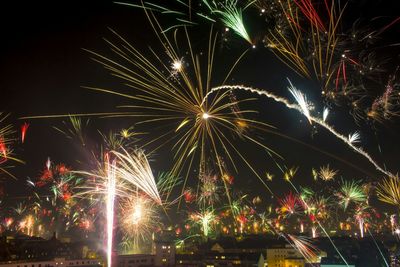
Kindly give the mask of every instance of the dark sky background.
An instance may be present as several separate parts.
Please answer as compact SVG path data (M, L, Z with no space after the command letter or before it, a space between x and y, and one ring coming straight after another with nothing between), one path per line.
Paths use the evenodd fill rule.
M151 29L141 10L118 5L106 0L87 0L83 1L55 1L51 2L35 1L14 1L1 9L0 23L1 31L0 68L0 110L12 113L9 121L19 127L25 120L17 120L22 116L115 111L115 107L127 100L92 92L81 87L85 85L108 87L118 86L102 67L90 60L89 56L82 48L98 51L107 51L107 47L102 38L111 34L106 27L111 27L136 46L143 49L147 46L158 47ZM276 126L280 132L332 154L357 167L352 167L305 146L274 135L265 135L266 143L285 157L287 166L301 166L297 184L311 184L310 168L329 164L345 178L378 180L382 177L366 160L354 153L322 129L312 138L311 128L301 115L267 101L259 101L253 105L261 109L264 120ZM90 155L55 131L51 126L61 126L61 119L45 119L41 120L29 120L30 125L25 144L17 148L18 156L27 162L13 169L19 180L3 179L9 195L24 195L26 177L36 178L49 156L53 161L76 166L76 159L89 159ZM297 87L318 103L318 85L297 76L283 65L267 49L260 47L250 52L242 62L233 76L234 82L269 89L288 98L286 77L292 79ZM333 108L328 122L345 135L361 129L363 147L380 163L385 162L391 172L397 172L399 160L399 120L382 125L355 125L346 108ZM363 0L353 2L347 14L348 23L360 16L366 21L373 17L387 16L389 21L399 13L394 1ZM96 129L108 130L126 127L134 123L134 119L101 119L91 118L88 137L96 144ZM236 175L236 186L248 193L266 195L265 190L250 171L243 169ZM249 158L257 165L269 167L278 177L270 185L277 194L291 189L281 178L278 170L267 156L255 154ZM155 171L166 169L169 155L161 151L152 163ZM234 35L231 44L226 49L227 54L242 50L247 45ZM392 28L391 34L383 35L389 42L399 41ZM389 51L387 56L398 62L398 53ZM206 39L194 40L199 47ZM244 147L248 153L253 154L249 147ZM378 150L378 144L382 145L382 154ZM322 111L322 104L317 106Z

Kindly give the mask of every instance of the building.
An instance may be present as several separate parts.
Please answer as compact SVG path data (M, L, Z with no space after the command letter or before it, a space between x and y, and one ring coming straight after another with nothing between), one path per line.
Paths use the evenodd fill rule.
M254 253L226 253L211 252L204 254L176 254L176 267L205 266L215 267L224 266L241 266L262 267L266 266L264 262L264 257L262 254Z
M102 267L104 263L98 260L85 259L81 259L67 260L63 258L57 258L53 260L41 261L17 261L6 263L0 263L0 267L59 267L63 266L68 267L72 266L77 267Z
M284 260L284 267L304 267L306 266L306 262L304 258L287 258L285 259Z
M154 236L153 240L152 249L152 253L154 256L154 266L175 266L175 257L176 251L174 239L174 233L171 231L164 231Z
M118 255L117 258L117 266L120 267L136 267L153 266L155 265L154 260L155 262L155 255L149 254L133 254L129 255Z
M48 240L38 237L29 236L19 232L6 231L0 238L0 266L9 267L42 267L65 266L76 266L87 267L102 266L103 262L99 257L96 250L93 245L87 244L84 242L66 243L62 242L54 236Z
M339 264L321 264L320 267L355 267L355 265L347 265L343 263L342 264L338 263Z
M268 267L285 267L290 265L294 265L291 267L304 267L304 263L304 259L300 252L289 245L284 245L286 246L281 246L267 249L267 254L266 258ZM301 258L303 261L300 261ZM285 264L287 263L288 265Z

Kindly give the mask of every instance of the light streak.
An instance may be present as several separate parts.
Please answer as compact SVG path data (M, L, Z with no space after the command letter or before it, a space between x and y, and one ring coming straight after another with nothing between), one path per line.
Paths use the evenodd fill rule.
M325 122L329 114L329 109L328 108L324 108L323 113L323 121Z
M114 204L116 188L116 178L115 167L116 163L114 159L110 166L109 158L107 155L105 164L107 177L108 178L107 191L106 207L107 213L107 266L112 267L112 258L113 238L114 216Z
M157 203L160 204L162 203L161 198L158 191L157 185L150 166L146 156L142 150L137 150L132 153L130 153L124 149L121 150L124 152L112 151L112 154L117 158L117 163L112 165L116 176L123 181L127 182L129 185L139 189L151 198Z
M214 87L207 93L203 99L202 106L208 97L208 96L220 90L229 90L227 91L236 90L242 90L257 94L261 96L264 96L275 101L276 102L284 104L287 108L296 110L303 114L306 116L308 115L303 113L304 111L299 105L291 103L285 98L276 95L272 93L267 91L261 90L251 87L240 85L221 85L223 86ZM352 142L350 142L349 138L343 135L336 131L333 127L329 125L321 119L313 116L309 115L308 119L312 122L317 124L327 130L331 133L337 138L345 143L349 147L354 151L365 158L380 172L390 177L394 176L391 172L386 170L379 165L369 154L360 147L355 146Z
M220 15L221 19L225 26L233 30L236 34L244 39L249 43L255 48L255 46L252 41L248 34L243 21L242 13L242 9L237 6L237 0L231 0L215 2L216 1L208 2L208 0L203 0L203 2L209 9L213 13Z
M29 124L25 122L21 127L21 142L24 143L25 139L26 133L29 127Z

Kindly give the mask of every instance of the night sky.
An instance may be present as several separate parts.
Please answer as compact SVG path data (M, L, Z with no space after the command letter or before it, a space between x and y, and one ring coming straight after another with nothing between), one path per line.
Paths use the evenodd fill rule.
M8 121L19 127L25 121L30 123L26 143L17 149L18 157L26 161L25 165L18 165L12 170L18 177L18 182L4 177L8 195L23 195L27 177L36 178L49 156L54 162L62 162L78 168L77 160L90 159L90 154L81 147L72 143L52 128L62 126L62 119L19 120L24 116L102 112L115 111L115 106L126 103L126 99L87 90L81 86L96 86L116 88L120 85L102 67L91 60L89 54L81 48L100 52L107 51L107 46L101 38L111 36L108 26L115 30L138 48L159 47L154 35L141 10L115 4L107 0L85 1L43 2L30 0L27 4L19 1L2 8L1 25L0 73L1 111L12 114ZM297 112L287 110L281 106L262 99L254 103L264 121L277 126L277 131L310 145L306 146L272 134L265 134L265 143L285 157L287 166L301 166L296 183L301 184L313 183L310 173L311 167L329 164L344 178L378 180L383 177L364 159L354 153L322 129L312 136L312 130L305 118ZM250 51L234 73L232 83L247 84L255 87L268 89L291 99L286 87L288 77L317 104L319 111L324 106L320 104L318 84L300 77L285 66L260 44L257 49ZM397 173L400 147L398 119L384 124L363 123L356 125L345 107L333 107L328 122L340 132L347 134L360 129L362 136L362 145L380 164L384 162L390 171ZM396 15L395 1L366 0L353 2L347 13L348 24L359 16L366 22L373 17L384 16L391 18ZM94 144L98 141L97 129L105 131L127 127L134 124L134 119L104 119L92 118L87 131L88 140ZM244 191L265 196L266 192L257 179L244 167L235 176L235 184ZM279 176L278 170L265 153L253 153L250 149L250 159L255 165L270 166L271 172ZM232 36L232 41L217 51L229 55L243 50L247 44L237 36ZM168 167L168 151L162 150L155 157L152 165L156 173ZM399 62L398 49L381 51L383 56L392 58L387 66L393 70ZM280 177L269 184L277 193L290 190ZM386 42L397 42L394 29L384 36ZM317 151L312 146L343 159L348 165ZM203 45L207 35L194 40L196 47ZM249 20L249 24L257 24L257 17ZM258 34L255 26L253 34ZM377 149L379 144L382 152Z

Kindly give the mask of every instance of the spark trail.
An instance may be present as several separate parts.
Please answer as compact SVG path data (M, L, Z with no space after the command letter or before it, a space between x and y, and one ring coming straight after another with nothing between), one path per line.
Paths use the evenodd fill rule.
M107 158L106 165L106 169L108 178L106 207L107 209L107 266L111 267L112 265L112 256L113 236L114 213L114 204L116 188L115 162L115 160L111 163L111 167L108 159Z
M369 154L361 148L354 145L354 142L344 135L343 135L336 131L333 127L326 123L323 119L310 115L309 113L305 114L304 107L301 107L297 104L291 103L285 98L276 95L270 92L246 86L238 85L223 85L216 87L212 88L205 96L202 101L201 106L204 104L208 97L210 95L220 90L226 90L230 91L235 90L242 90L257 94L261 96L264 96L275 101L276 102L284 104L287 108L296 110L306 116L310 123L315 123L324 128L334 135L336 137L344 142L348 146L353 150L365 158L380 172L390 177L395 176L390 172L381 167ZM292 84L288 89L292 92L293 91L298 91Z

